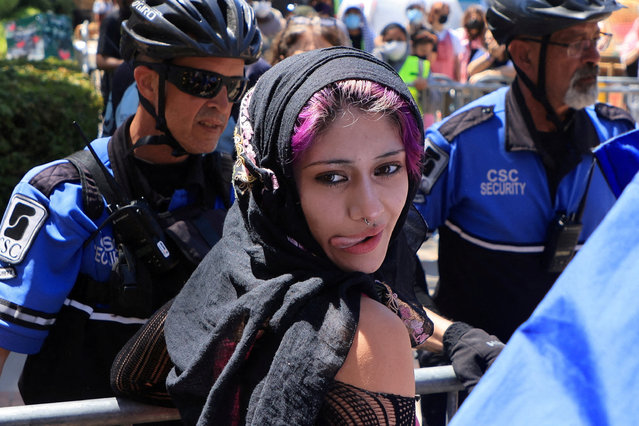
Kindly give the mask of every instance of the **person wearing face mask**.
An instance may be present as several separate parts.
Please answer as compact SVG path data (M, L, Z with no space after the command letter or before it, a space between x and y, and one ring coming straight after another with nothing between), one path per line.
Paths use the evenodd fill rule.
M422 113L422 117L426 128L433 124L436 120L434 105L438 105L441 100L441 96L437 91L433 92L427 93L431 64L437 56L436 50L437 46L437 36L427 28L423 27L411 36L411 46L412 57L417 59L417 64L413 67L412 78L413 82L409 84L408 79L404 79L413 95L417 95L416 99ZM403 69L410 69L405 62ZM404 77L400 71L400 76ZM419 86L420 90L416 90Z
M408 32L411 37L422 27L426 24L425 16L426 17L425 9L423 4L420 0L419 2L412 2L408 5L406 9L407 27Z
M425 27L420 27L411 37L411 48L412 54L424 60L434 61L436 59L437 51L437 41L438 43L437 35L427 28Z
M405 28L397 23L390 23L381 31L382 41L382 45L377 48L373 51L373 55L391 65L398 73L402 79L407 85L421 112L423 115L422 100L422 93L428 86L427 79L430 74L431 65L429 60L410 54L408 39L408 34Z
M459 56L462 51L461 43L458 37L446 27L450 13L450 6L445 2L439 1L432 4L428 16L428 23L430 27L438 36L437 58L432 64L432 72L442 74L456 81L460 81L460 67Z
M478 5L471 5L465 10L462 20L462 26L455 31L459 38L462 46L462 51L459 56L460 68L460 81L466 82L468 78L468 64L485 52L484 44L485 22L485 13L482 7Z
M390 65L391 65L398 73L404 63L409 53L408 34L406 29L400 24L395 22L387 25L381 30L381 45L374 49L373 54L374 56Z
M341 19L347 29L352 46L369 53L372 52L375 46L374 41L374 35L368 23L361 6L351 6L346 9L342 15Z
M263 46L263 52L268 52L274 38L284 28L285 22L281 12L277 9L273 8L271 1L252 1L251 4L254 10L258 26L262 34Z

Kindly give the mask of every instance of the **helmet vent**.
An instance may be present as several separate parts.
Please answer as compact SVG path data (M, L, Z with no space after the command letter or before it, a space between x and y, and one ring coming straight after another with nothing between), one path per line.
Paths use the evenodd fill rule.
M178 2L190 16L193 19L199 22L202 22L201 12L198 7L200 3L195 1L191 1L177 0L177 4Z

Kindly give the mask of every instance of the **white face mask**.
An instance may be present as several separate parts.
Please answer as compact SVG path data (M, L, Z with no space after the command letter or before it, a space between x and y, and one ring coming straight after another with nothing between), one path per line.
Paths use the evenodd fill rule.
M384 52L388 58L392 61L398 61L406 54L408 46L406 41L397 41L393 40L395 41L386 42L384 46Z
M253 10L254 8L255 13L258 18L263 18L267 17L271 10L271 1L254 1L252 4Z

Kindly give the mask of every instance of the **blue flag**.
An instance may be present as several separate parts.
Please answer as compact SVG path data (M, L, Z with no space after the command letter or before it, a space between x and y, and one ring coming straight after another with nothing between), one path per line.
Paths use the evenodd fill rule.
M627 187L617 202L528 320L514 334L498 358L463 404L451 421L451 426L470 425L512 426L521 425L635 425L639 423L639 174Z

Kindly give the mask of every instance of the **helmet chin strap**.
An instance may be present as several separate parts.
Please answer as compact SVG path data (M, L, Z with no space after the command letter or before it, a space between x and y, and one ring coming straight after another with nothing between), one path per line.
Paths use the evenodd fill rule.
M142 137L133 145L133 149L146 145L167 145L171 147L173 156L178 157L189 154L172 135L167 125L165 117L165 86L166 78L164 73L160 71L159 76L158 109L157 114L150 101L143 96L138 92L140 103L155 120L156 124L155 128L163 133L163 135L151 135Z
M562 121L557 113L548 100L546 89L546 63L548 42L551 35L546 35L541 39L538 66L538 80L536 86L532 81L513 61L513 64L516 70L517 75L530 91L534 98L545 108L547 115L547 119L551 121L559 132L563 132L568 127L570 120Z

